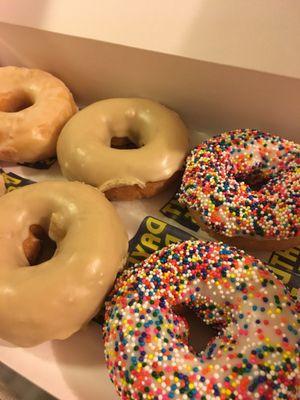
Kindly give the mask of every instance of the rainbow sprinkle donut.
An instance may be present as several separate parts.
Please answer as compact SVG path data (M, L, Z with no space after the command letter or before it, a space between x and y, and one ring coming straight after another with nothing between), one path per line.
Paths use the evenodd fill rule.
M214 237L243 248L253 248L267 250L278 250L300 245L300 145L273 135L255 130L247 129L240 129L233 131L227 132L206 141L194 149L188 157L179 196L179 202L188 207L198 224Z
M220 243L196 241L188 241L167 247L155 253L135 268L124 272L118 279L106 307L104 334L106 359L111 378L123 400L150 399L154 400L187 399L215 400L234 399L251 400L297 399L299 384L299 368L300 322L296 307L284 286L266 267L263 263L239 250ZM195 311L208 324L216 324L221 328L217 337L208 344L204 352L197 354L188 345L187 325L184 318L173 312L174 306L184 304Z

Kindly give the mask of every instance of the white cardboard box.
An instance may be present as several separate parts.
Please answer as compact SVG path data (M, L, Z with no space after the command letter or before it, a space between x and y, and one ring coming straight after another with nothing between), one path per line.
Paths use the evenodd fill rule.
M102 98L112 97L141 96L155 99L178 111L191 128L216 133L230 128L243 127L255 127L272 131L296 139L299 134L300 92L300 23L300 3L290 0L271 0L247 2L243 0L226 0L226 8L220 0L188 0L183 7L181 0L149 2L145 0L109 1L75 0L0 0L0 65L14 64L45 69L61 78L73 91L78 102L82 104L88 104ZM195 29L186 37L186 30L193 25ZM198 14L198 25L194 20ZM204 12L209 5L210 12ZM197 14L197 7L203 10Z
M165 1L154 0L150 3L144 0L111 1L31 0L0 0L0 65L17 65L44 69L60 77L73 92L78 103L86 105L102 98L140 96L157 100L178 111L190 128L208 134L239 127L253 127L268 130L295 140L300 139L300 27L299 23L300 5L293 0L272 0L247 2L242 0L217 1L213 0ZM49 342L31 349L20 349L0 341L0 360L59 398L66 400L80 399L87 400L101 399L110 400L118 399L105 368L100 328L92 322L87 329L62 342ZM172 196L170 191L153 199L131 203L117 203L116 207L128 229L131 238L134 234L145 215L161 216L157 210ZM57 165L50 169L50 174L6 165L7 169L38 180L48 177L61 179ZM200 141L201 136L193 135L194 142Z

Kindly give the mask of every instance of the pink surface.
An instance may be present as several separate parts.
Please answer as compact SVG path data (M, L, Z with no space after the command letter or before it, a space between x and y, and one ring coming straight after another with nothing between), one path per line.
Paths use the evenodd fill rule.
M106 400L114 400L118 399L113 386L109 379L105 364L102 339L100 327L96 323L91 323L88 327L65 341L59 341L47 342L41 345L29 349L18 348L6 342L0 340L0 357L2 362L59 399L73 400L78 399L98 400L102 398Z

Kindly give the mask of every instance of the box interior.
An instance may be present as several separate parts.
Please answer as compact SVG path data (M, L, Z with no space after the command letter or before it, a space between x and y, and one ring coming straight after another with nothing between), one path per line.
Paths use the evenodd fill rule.
M88 39L0 22L0 66L13 65L44 69L62 79L73 93L78 104L86 105L101 99L113 97L142 97L154 99L177 111L182 117L192 131L203 132L193 136L192 143L196 144L205 136L240 127L250 127L269 131L299 142L300 88L300 79L293 78L179 56L135 48L92 39ZM0 340L1 360L54 395L69 400L86 398L90 400L102 398L109 400L118 399L113 387L109 380L103 358L103 348L99 326L93 324L64 342L55 341L43 344L32 349L18 349ZM133 236L144 216L151 215L161 217L157 211L173 194L172 190L153 199L130 204L126 203L115 204L128 229L129 235ZM21 167L13 168L6 166L21 175L36 179L61 179L57 166L52 167L50 175ZM199 332L199 340L203 337L205 330Z
M177 111L190 128L215 134L230 129L241 127L250 127L269 131L295 140L299 137L300 79L286 77L208 62L133 48L99 41L43 31L4 23L0 23L0 65L17 65L44 69L62 79L75 95L75 99L79 104L86 105L103 98L116 97L144 97L156 100Z

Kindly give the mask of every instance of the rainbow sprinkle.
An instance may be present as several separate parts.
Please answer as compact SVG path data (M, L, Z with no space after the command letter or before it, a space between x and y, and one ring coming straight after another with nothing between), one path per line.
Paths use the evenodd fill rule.
M169 246L153 254L141 264L124 272L118 279L106 306L104 333L106 359L111 378L122 399L150 399L154 400L185 399L217 400L232 399L251 400L296 399L299 386L299 372L300 320L294 303L283 285L266 267L263 263L239 250L220 243L196 241L188 241ZM198 354L188 345L187 322L173 311L175 305L185 304L207 323L217 325L220 329L217 337L209 343L204 351Z
M286 239L300 235L300 145L273 135L255 130L247 129L240 129L233 131L227 132L206 141L194 149L188 157L179 196L179 202L192 209L198 211L207 226L217 232L230 237L248 235L262 237L269 239Z

